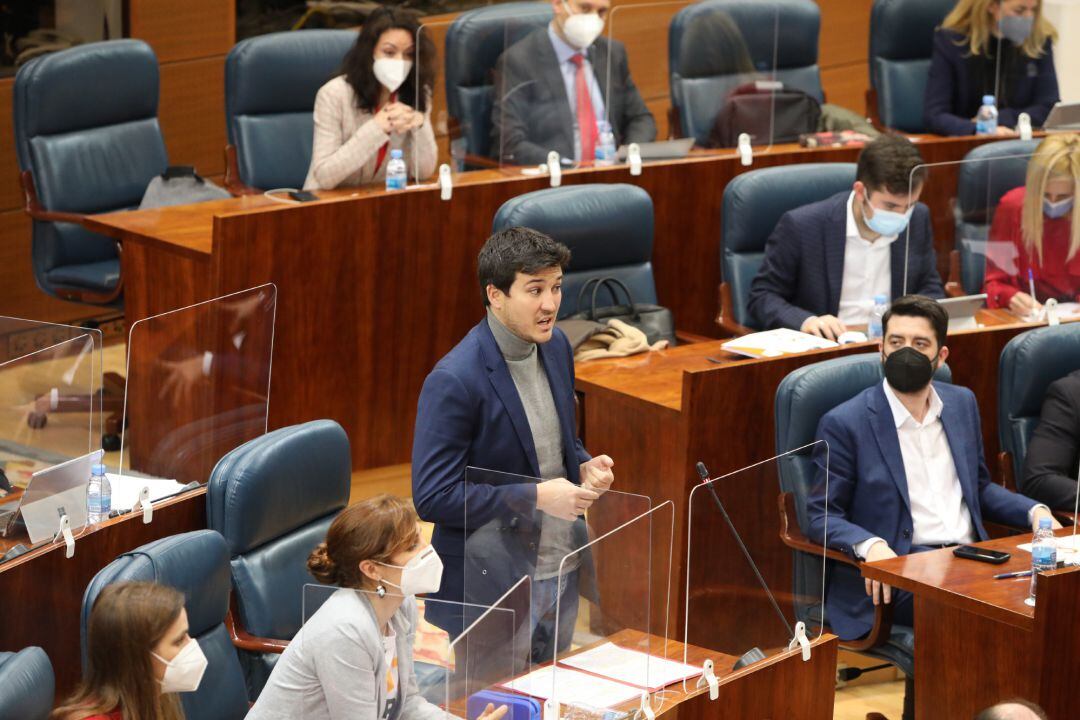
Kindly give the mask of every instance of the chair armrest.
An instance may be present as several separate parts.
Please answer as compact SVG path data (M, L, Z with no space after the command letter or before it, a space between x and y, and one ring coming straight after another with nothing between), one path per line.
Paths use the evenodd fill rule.
M859 563L843 553L833 549L825 548L806 537L798 525L796 518L794 495L789 492L782 492L778 497L778 507L780 518L780 537L783 543L791 549L809 553L813 555L823 555L828 558L850 565L858 567Z
M961 282L960 258L959 251L954 249L950 251L949 262L949 275L944 287L947 297L960 297L966 294Z
M259 637L252 635L238 625L236 621L235 603L234 600L224 622L228 633L233 645L239 649L255 652L274 653L280 654L288 647L289 641Z
M1011 453L1001 450L998 454L998 465L1000 484L1013 492L1017 492L1017 484L1013 469L1013 462Z
M733 311L734 305L729 284L721 281L718 291L718 312L715 321L728 336L738 337L752 333L753 331L735 321Z
M875 128L884 130L884 128L878 112L878 100L876 88L868 88L865 93L865 116Z
M794 520L797 516L795 511L794 494L785 491L778 496L778 506L780 517L780 538L789 548L815 555L823 554L826 558L859 568L861 563L838 551L826 548L806 538ZM881 603L875 606L874 624L868 635L859 640L843 641L843 648L858 652L867 650L886 643L891 635L893 605Z
M673 103L668 110L668 139L671 140L682 138L681 131L681 119L678 107Z
M224 180L224 184L227 190L234 196L255 195L260 194L259 190L247 185L240 180L236 148L231 144L227 144L225 149L226 169Z
M50 211L41 207L37 194L31 170L25 170L20 175L20 181L24 195L24 208L26 212L32 219L45 222L60 222L84 225L86 216L82 214L58 211Z

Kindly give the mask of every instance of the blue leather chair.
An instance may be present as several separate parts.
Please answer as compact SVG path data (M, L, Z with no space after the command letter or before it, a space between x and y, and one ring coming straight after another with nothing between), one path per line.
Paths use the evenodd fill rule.
M921 132L925 130L922 120L926 82L932 54L934 32L955 4L955 0L875 0L871 9L869 64L871 89L876 92L878 117L883 126L907 132Z
M448 28L445 44L445 76L448 113L452 122L451 133L455 154L462 145L468 167L475 165L479 158L497 157L491 146L493 104L495 93L503 91L494 87L493 70L503 51L535 30L546 26L554 18L550 3L524 2L507 2L479 8L461 13Z
M85 229L84 215L137 207L151 178L167 169L168 159L157 117L159 80L157 60L151 48L142 40L124 39L81 45L35 59L18 69L14 85L14 123L16 152L28 214L33 219L32 256L35 279L41 290L55 297L98 305L120 306L122 293L117 241Z
M1041 411L1048 387L1055 381L1080 368L1080 323L1072 323L1057 326L1037 328L1013 337L1003 349L999 362L998 397L998 432L1001 451L999 462L1003 477L1008 477L1010 472L1018 483L1022 477L1022 470L1031 436L1040 419Z
M227 56L225 71L227 138L227 184L233 192L241 192L248 188L267 189L302 186L310 166L313 135L313 110L316 95L320 87L335 76L347 51L356 43L357 33L351 30L301 30L267 34L246 39L234 45Z
M742 334L754 328L746 309L750 286L763 261L766 241L783 214L800 206L825 199L840 191L851 188L854 182L856 166L852 163L815 163L758 169L737 176L724 188L721 217L721 256L722 278L720 289L720 309L717 322L725 331L734 334Z
M1038 144L1038 140L1006 140L977 146L967 153L959 167L956 208L955 248L950 255L950 277L947 289L951 295L982 293L986 260L985 245L995 210L1002 196L1008 191L1025 184L1028 161Z
M569 247L571 254L570 265L564 276L559 320L579 311L577 294L589 278L609 276L622 281L630 291L636 303L658 303L651 261L653 242L653 203L647 192L636 186L625 184L589 184L548 189L524 194L505 202L495 214L493 232L516 226L528 227L544 233ZM624 304L626 300L612 298L605 288L597 293L597 306Z
M776 453L781 455L814 442L819 421L827 412L883 379L883 371L879 353L852 355L807 365L792 372L781 381L775 396ZM801 528L808 527L807 499L814 482L815 469L811 455L794 453L779 459L781 534L784 541L793 551L795 611L798 619L804 621L809 628L828 624L824 606L817 602L803 603L798 598L816 597L821 590L823 550L803 535ZM911 679L914 673L914 634L911 627L891 625L891 606L878 605L876 609L874 627L865 639L841 643L848 649L884 660L898 667ZM824 554L832 562L854 563L851 559L838 551L828 550ZM951 382L951 370L944 364L934 376L937 381Z
M678 116L677 127L682 137L694 137L698 144L704 144L730 91L753 78L743 70L730 67L729 61L720 63L724 67L712 67L717 50L712 43L685 41L692 27L715 14L723 17L716 25L717 33L731 27L726 37L716 37L714 41L735 56L742 56L741 48L733 47L743 43L752 65L751 72L763 79L775 78L786 85L803 91L823 103L824 97L818 63L818 39L820 27L820 11L817 4L809 0L703 0L680 10L669 24L669 64L671 103Z
M324 538L331 522L348 503L351 484L351 457L348 439L342 427L332 420L319 420L274 431L247 442L224 456L211 473L208 485L207 527L220 532L228 546L235 603L232 614L234 636L247 677L250 699L257 698L281 652L301 626L303 585L314 582L306 567L307 556Z
M230 584L228 547L223 537L214 530L200 530L159 539L121 555L96 574L84 593L81 615L81 645L84 668L86 663L88 622L93 605L102 589L109 584L125 581L151 581L173 587L185 594L190 636L198 641L209 662L197 692L180 694L186 717L202 720L240 720L246 716L249 706L241 665L225 624L229 606Z
M0 652L0 720L46 720L53 708L55 689L55 680L51 663L45 652L40 647L29 647L17 652Z

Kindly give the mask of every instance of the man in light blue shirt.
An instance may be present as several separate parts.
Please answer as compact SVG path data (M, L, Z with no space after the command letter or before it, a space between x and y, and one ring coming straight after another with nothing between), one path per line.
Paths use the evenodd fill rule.
M611 126L617 145L655 140L656 124L630 77L626 51L621 43L601 37L611 0L552 0L555 17L547 28L535 31L505 51L496 66L493 117L492 154L506 163L531 164L546 162L549 151L557 151L564 162L592 162L598 135L598 123L606 120Z

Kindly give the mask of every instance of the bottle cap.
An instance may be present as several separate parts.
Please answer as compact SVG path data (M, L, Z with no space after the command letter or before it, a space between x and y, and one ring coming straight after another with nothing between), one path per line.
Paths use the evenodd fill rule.
M995 95L984 95L982 99L982 105L995 105Z
M90 472L94 475L106 475L106 465L98 463L100 464L93 464Z
M879 294L874 297L874 303L877 305L885 304L888 303L888 296L884 294Z
M396 148L391 150L391 159L403 159L403 150Z
M1045 529L1049 530L1052 526L1051 518L1046 517L1042 517L1039 521L1039 530Z

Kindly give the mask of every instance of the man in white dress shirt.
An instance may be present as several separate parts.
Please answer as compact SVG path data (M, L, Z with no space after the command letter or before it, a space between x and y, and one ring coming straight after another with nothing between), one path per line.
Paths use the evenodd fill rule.
M892 299L908 293L940 298L944 293L936 265L929 209L919 201L927 173L918 150L908 139L886 134L866 146L860 154L852 188L784 213L767 240L762 265L752 282L746 304L752 326L760 329L789 328L834 340L852 325L866 326L876 295ZM791 188L796 192L807 192L801 188Z
M881 350L885 379L824 415L819 425L817 437L828 442L828 486L826 499L824 460L818 461L818 476L809 499L809 538L824 542L826 511L828 520L827 545L857 559L875 561L924 550L985 540L984 517L1016 528L1037 527L1040 517L1051 516L1048 508L992 482L985 463L977 403L970 389L931 380L935 371L950 355L945 342L948 317L937 301L919 296L899 297L885 316ZM833 569L825 601L830 625L843 640L862 637L872 628L875 603L894 603L894 623L913 625L911 595L862 578L854 567L839 565Z

